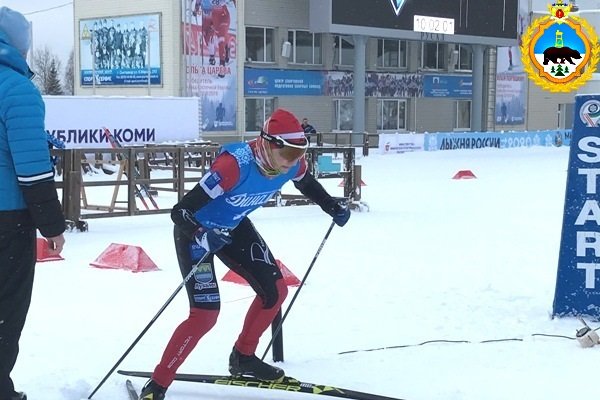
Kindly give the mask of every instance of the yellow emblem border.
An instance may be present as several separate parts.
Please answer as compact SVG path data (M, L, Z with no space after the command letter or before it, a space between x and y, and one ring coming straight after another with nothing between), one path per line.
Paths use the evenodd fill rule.
M545 16L538 18L532 22L522 36L522 42L520 47L521 53L521 58L525 71L530 79L537 85L546 90L552 92L560 92L567 93L577 89L588 81L592 76L600 59L600 47L598 43L598 37L592 25L583 18L570 14L567 20L562 21L562 23L568 23L571 28L575 29L579 36L586 43L586 51L589 45L592 54L586 54L584 61L578 65L576 72L570 74L570 79L566 80L559 80L548 75L539 64L532 53L532 43L533 39L538 39L543 34L544 29L557 22L550 16ZM533 70L535 65L537 71ZM582 26L585 32L581 31ZM585 71L581 72L584 67Z

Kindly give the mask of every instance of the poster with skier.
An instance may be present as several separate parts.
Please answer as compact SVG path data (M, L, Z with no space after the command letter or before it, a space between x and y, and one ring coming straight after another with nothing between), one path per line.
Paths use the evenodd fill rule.
M186 96L197 96L201 98L203 120L201 128L204 131L232 131L236 129L237 55L237 12L235 0L182 0L182 35L185 69L185 86Z

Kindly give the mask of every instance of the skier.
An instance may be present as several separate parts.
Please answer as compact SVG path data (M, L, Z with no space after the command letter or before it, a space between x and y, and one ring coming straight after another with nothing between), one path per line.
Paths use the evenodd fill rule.
M285 376L283 370L263 362L255 354L259 339L272 322L285 298L288 290L271 251L250 220L247 215L262 205L290 179L302 193L321 207L339 227L345 225L350 217L349 209L328 194L325 190L307 170L307 163L304 156L308 143L298 119L288 111L277 108L266 122L258 138L248 143L233 143L224 146L208 172L172 209L171 217L174 223L174 238L176 251L182 275L187 276L193 267L205 254L209 253L193 277L185 284L190 306L189 317L176 328L151 378L142 389L139 400L162 400L178 369L202 337L215 325L220 309L220 297L215 272L213 255L217 256L225 265L246 279L257 294L246 315L242 329L229 357L229 372L234 376L251 376L260 380L278 382Z

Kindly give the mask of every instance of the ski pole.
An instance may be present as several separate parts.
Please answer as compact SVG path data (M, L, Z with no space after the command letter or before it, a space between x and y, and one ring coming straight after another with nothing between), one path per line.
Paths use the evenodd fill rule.
M273 333L271 339L266 348L261 360L264 360L267 353L271 347L276 337L278 336L284 322L288 314L307 278L317 259L329 236L332 230L336 223L332 221L330 226L321 243L314 257L299 286L279 323L277 327Z
M91 399L93 396L100 388L121 363L149 329L156 321L180 291L194 275L202 262L208 256L209 252L206 252L197 263L193 266L191 270L155 315L142 331L114 365L90 394L87 399Z

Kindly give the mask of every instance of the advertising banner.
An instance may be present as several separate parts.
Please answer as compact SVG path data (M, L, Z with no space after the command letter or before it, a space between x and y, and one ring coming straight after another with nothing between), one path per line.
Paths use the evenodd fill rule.
M201 98L203 119L201 127L203 131L236 131L237 108L236 103L237 79L237 10L235 0L213 0L209 1L193 0L182 0L182 16L183 52L185 67L185 90L187 96L197 96Z
M244 94L249 95L284 95L321 96L324 92L324 87L325 75L323 71L280 70L268 69L257 69L245 68Z
M422 151L424 148L424 141L425 135L423 134L408 133L402 134L398 133L392 134L379 134L379 150L380 154L388 154L409 152L416 151Z
M570 146L570 130L549 130L545 131L527 132L529 131L499 133L489 132L482 133L478 132L456 133L452 132L430 133L425 134L425 139L424 148L426 151L447 150L472 149L491 148L506 148L540 146Z
M600 95L576 95L575 100L575 115L569 159L561 240L553 308L553 316L571 316L586 315L596 317L600 317L600 264L597 260L600 256L600 207L598 201L598 183L600 156L600 138L597 132L600 126Z
M460 98L472 99L472 77L469 75L439 75L424 75L423 80L423 91L425 97L437 97Z
M107 148L111 147L103 132L105 128L110 130L118 141L125 145L152 143L162 143L170 141L184 141L198 139L200 130L199 99L179 97L131 97L69 96L44 96L46 111L45 124L47 132L65 142L67 148Z
M318 71L259 69L245 68L244 77L244 95L257 95L320 96L351 97L354 91L353 78L353 73L342 71ZM372 72L366 74L365 83L365 96L370 97L421 97L423 93L423 75L415 73L376 73Z
M521 125L525 123L525 103L526 77L525 73L514 72L516 73L505 72L496 74L496 95L495 118L497 126L508 125Z
M124 85L128 86L161 85L161 47L160 14L149 14L81 20L79 24L80 56L80 80L82 86L107 85Z

